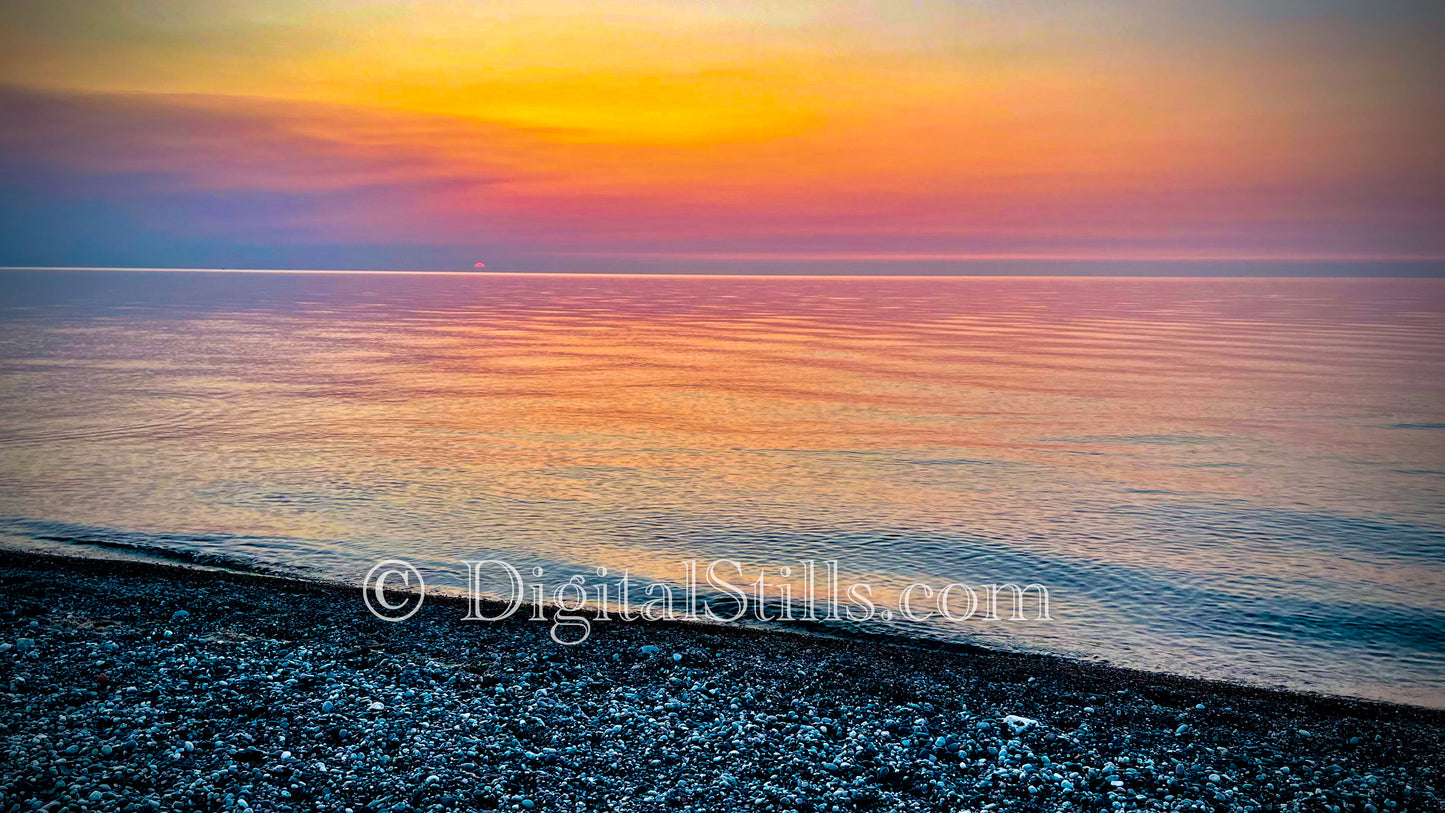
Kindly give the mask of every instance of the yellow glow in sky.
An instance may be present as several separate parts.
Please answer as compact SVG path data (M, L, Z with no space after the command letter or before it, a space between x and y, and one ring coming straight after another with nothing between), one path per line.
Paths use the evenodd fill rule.
M746 3L606 2L65 2L4 5L0 82L15 92L84 108L86 122L121 116L126 123L78 129L57 113L28 114L3 148L28 162L166 175L174 188L271 191L278 195L376 187L370 201L307 207L306 239L381 234L403 240L550 239L677 251L676 240L710 241L698 251L732 250L737 239L788 244L851 234L875 252L896 236L900 252L1032 251L1040 234L1092 251L1112 240L1155 251L1161 242L1201 250L1324 252L1342 249L1426 253L1441 247L1422 236L1440 219L1438 196L1421 191L1441 175L1442 118L1431 74L1442 62L1429 46L1439 15L1351 3L1101 2Z

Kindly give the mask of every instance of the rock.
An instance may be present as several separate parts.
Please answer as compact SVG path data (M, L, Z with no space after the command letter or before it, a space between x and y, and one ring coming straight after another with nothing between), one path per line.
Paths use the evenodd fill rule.
M1039 725L1038 721L1033 719L1012 714L1003 718L1003 723L1009 728L1011 733L1015 735L1035 727Z

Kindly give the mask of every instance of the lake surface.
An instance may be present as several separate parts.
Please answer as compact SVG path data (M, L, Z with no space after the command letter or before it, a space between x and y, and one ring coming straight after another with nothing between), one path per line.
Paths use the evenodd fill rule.
M815 278L0 271L0 533L5 543L101 556L116 550L224 561L358 582L379 558L408 559L436 586L462 587L461 558L493 557L544 570L549 584L599 568L678 583L684 559L737 561L748 571L836 559L843 582L869 582L881 607L912 583L1036 583L1049 588L1053 621L871 621L868 629L1067 654L1157 670L1445 707L1445 281L1424 279Z

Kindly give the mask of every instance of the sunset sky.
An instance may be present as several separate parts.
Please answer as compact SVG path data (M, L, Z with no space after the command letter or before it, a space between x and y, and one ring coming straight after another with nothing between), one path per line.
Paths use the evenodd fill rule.
M903 272L968 265L961 258L1084 259L1115 262L1240 259L1437 261L1445 255L1445 16L1435 3L1278 0L1255 2L787 2L439 2L0 0L0 265L53 265L470 269L477 260L496 270L806 270Z

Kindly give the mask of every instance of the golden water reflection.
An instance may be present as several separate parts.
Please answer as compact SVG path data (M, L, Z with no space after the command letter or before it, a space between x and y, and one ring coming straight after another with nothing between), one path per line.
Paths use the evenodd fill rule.
M676 579L682 558L733 558L755 569L808 558L841 560L847 580L869 579L883 595L914 581L1039 582L1053 590L1055 624L935 626L909 633L987 639L1158 668L1442 704L1445 603L1445 399L1445 286L1434 280L689 278L476 276L344 277L149 274L113 276L64 290L19 279L22 304L5 313L0 507L13 538L132 532L164 545L204 547L353 580L383 554L415 559L460 583L456 560L484 551L565 574L599 566Z

